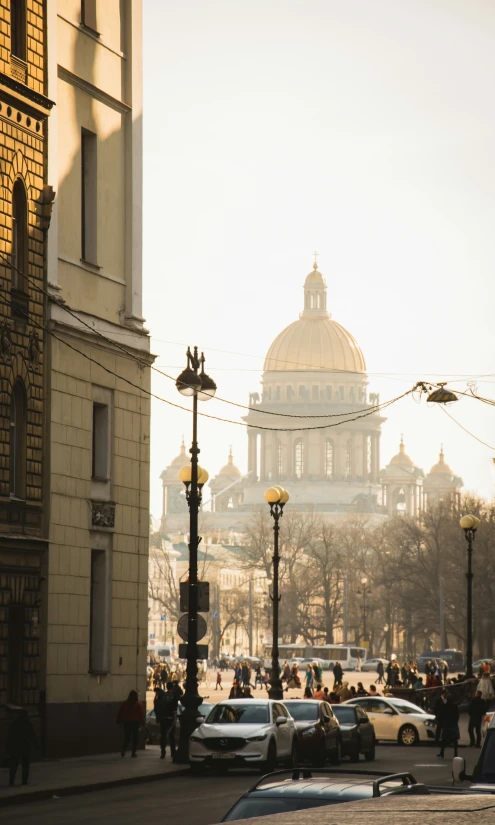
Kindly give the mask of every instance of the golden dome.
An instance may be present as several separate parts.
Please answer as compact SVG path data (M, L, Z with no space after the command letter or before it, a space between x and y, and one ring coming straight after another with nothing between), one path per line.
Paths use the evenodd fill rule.
M444 458L443 445L439 455L439 461L431 468L430 473L433 474L445 474L450 476L454 475L450 467L445 462Z
M183 439L180 450L180 454L173 459L170 466L183 466L187 461L187 456L186 456L184 440Z
M363 354L353 336L339 324L329 318L302 317L297 321L293 322L280 333L269 348L264 365L264 370L290 371L332 370L365 373L366 367Z
M398 465L402 467L414 467L414 464L411 458L405 453L405 449L404 444L402 436L399 449L399 453L394 456L390 461L390 465Z
M233 464L233 460L232 447L228 457L228 463L221 468L218 475L224 475L240 477L241 476L241 472L238 467Z
M326 287L326 283L323 276L319 271L316 262L313 266L313 270L307 275L305 282L305 286L311 284L318 284L322 285Z

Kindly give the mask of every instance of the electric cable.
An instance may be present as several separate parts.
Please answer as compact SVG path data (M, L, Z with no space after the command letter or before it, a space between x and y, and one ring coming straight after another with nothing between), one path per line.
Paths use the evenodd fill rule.
M466 428L445 409L445 407L441 406L442 411L455 423L466 433L477 441L491 450L495 453L495 447L492 446L478 437L473 433Z

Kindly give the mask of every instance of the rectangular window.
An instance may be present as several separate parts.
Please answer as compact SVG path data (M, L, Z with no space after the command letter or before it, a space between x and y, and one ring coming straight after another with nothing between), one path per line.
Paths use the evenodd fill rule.
M332 399L332 387L330 386L326 386L325 390L326 392L326 399L327 401L331 401Z
M319 390L318 386L313 386L312 389L312 400L314 401L318 401L319 399Z
M97 0L81 0L81 22L82 24L96 33L98 33L97 24L97 14L96 10Z
M92 479L108 480L109 476L109 427L110 419L108 406L97 402L93 402L93 427L92 450Z
M26 58L26 0L11 0L11 54L24 61Z
M344 400L344 387L342 386L340 386L338 390L338 396L339 400Z
M280 400L281 398L281 390L280 386L277 386L275 390L275 400Z
M288 386L287 389L287 400L292 400L293 396L293 390L292 386Z
M354 403L355 401L355 389L356 388L352 387L350 389L350 399L351 403Z
M299 398L300 400L304 400L306 396L305 387L303 386L299 386Z
M110 636L110 592L109 585L110 579L107 562L108 556L106 550L91 550L90 609L89 648L89 671L100 673L107 672L109 668L108 659Z
M83 260L97 266L97 139L95 134L83 129L81 136L81 256Z

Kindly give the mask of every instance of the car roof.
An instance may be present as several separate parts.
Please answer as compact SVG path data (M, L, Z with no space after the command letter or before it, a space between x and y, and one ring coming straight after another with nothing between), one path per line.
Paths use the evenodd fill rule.
M281 700L275 700L263 698L258 698L253 696L254 703L259 704L270 705L275 704L286 704ZM227 699L219 701L217 705L237 705L241 701L245 701L243 697L240 697L236 699Z
M323 702L327 702L327 700L317 699L313 699L293 698L282 701L284 705L289 705L296 702L298 703L302 703L309 706L313 704L319 704Z
M317 798L333 798L337 796L344 797L352 795L352 800L358 797L367 798L373 796L373 780L360 777L328 778L324 776L295 780L290 778L270 781L260 787L256 787L245 796L263 798L298 798L302 797Z

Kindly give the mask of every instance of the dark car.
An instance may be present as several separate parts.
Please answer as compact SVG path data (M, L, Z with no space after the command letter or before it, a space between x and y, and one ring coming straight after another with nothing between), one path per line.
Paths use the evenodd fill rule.
M328 758L334 764L340 764L342 749L339 723L335 717L331 705L325 701L315 700L285 700L284 703L296 724L298 736L298 761L303 762L308 760L316 766L323 766Z
M375 750L376 742L374 726L363 709L357 705L345 705L332 705L333 711L340 725L340 729L343 755L350 757L351 761L358 761L360 754L364 754L366 760L371 761L375 759Z
M156 719L154 709L150 709L146 714L145 731L145 741L148 745L160 743L160 726ZM183 705L179 703L178 708L175 732L175 740L177 746L179 741L180 721L180 716L184 709ZM213 704L207 702L203 702L198 709L198 714L205 718L214 706Z
M344 771L330 774L318 770L314 776L310 770L295 770L291 777L287 778L287 771L280 771L266 775L239 799L221 821L226 822L300 810L397 794L415 794L426 795L430 793L426 786L417 782L411 774L405 773L390 775L382 775L376 772Z

